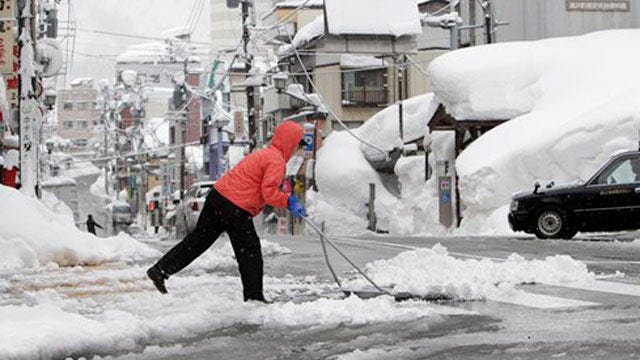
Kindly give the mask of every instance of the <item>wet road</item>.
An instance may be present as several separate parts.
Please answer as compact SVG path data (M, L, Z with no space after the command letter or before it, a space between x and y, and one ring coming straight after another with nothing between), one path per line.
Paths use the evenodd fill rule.
M372 260L392 257L406 247L431 247L437 243L447 247L452 255L461 258L482 258L503 259L515 252L529 259L541 259L548 255L565 254L586 263L589 269L602 277L592 289L536 284L519 286L532 297L544 295L555 301L575 301L578 305L565 307L543 306L527 300L520 304L488 300L482 301L442 302L437 305L468 310L472 314L447 316L436 323L421 320L329 329L299 329L283 331L253 327L240 327L204 334L201 338L181 344L180 352L164 358L181 359L217 358L223 353L225 359L436 359L538 359L543 358L576 359L619 359L640 358L640 245L628 242L638 233L580 236L574 241L544 241L531 238L421 238L375 237L351 239L333 239L357 264L364 264ZM294 254L266 259L266 274L279 277L288 274L296 276L317 275L321 280L330 281L317 238L270 238L291 249ZM349 270L347 265L336 259L333 265L340 274ZM625 272L625 277L613 276L617 272ZM619 243L616 238L626 240Z
M450 307L469 311L464 315L440 315L438 321L419 319L409 321L357 326L342 326L327 328L294 328L276 329L239 325L203 334L179 342L161 345L168 351L124 355L123 359L351 359L541 359L640 359L640 245L633 242L640 234L635 233L580 235L572 241L540 240L530 237L405 237L373 236L354 238L333 237L334 242L358 264L363 265L373 260L390 258L403 251L418 247L430 248L438 242L446 247L451 255L461 259L467 258L501 260L515 252L527 259L538 259L559 254L568 255L587 264L588 269L601 277L591 288L534 284L519 286L529 295L519 303L489 300L432 303L428 306ZM292 250L292 254L265 258L265 274L274 277L295 277L316 276L316 282L331 282L318 239L313 237L265 237ZM84 208L81 213L89 211L100 214L101 201L85 194ZM332 256L334 268L342 275L351 270L345 262ZM164 252L171 247L175 241L162 241L148 243ZM80 187L88 189L94 179L79 180ZM558 303L569 302L575 306L553 306L554 301ZM540 295L546 299L542 306L537 300Z

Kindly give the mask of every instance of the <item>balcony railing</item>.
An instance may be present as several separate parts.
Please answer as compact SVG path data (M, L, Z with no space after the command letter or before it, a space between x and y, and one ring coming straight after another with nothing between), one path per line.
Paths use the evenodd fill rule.
M375 106L385 104L387 103L388 93L387 88L358 88L360 89L342 90L342 100L343 106Z

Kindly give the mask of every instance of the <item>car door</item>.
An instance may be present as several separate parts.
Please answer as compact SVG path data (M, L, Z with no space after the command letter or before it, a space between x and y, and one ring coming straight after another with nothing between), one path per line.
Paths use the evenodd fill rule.
M632 229L640 227L640 156L636 154L635 156L623 156L611 162L600 171L596 175L586 187L583 202L576 205L576 212L581 214L585 222L585 230L617 230ZM634 170L638 171L637 175Z

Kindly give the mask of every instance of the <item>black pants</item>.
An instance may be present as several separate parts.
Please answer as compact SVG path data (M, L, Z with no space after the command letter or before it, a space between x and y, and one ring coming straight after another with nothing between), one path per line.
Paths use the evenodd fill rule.
M159 260L155 266L168 276L174 274L183 269L209 248L225 230L228 234L236 257L243 286L244 300L264 300L263 293L263 262L259 237L257 235L253 223L251 214L235 205L218 193L215 188L210 191L198 220L196 228Z

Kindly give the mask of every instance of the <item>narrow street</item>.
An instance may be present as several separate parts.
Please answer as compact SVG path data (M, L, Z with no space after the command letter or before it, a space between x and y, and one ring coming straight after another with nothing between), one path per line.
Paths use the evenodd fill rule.
M76 355L137 359L192 359L215 358L221 354L227 359L330 359L362 352L376 358L415 359L436 358L536 359L540 358L595 359L633 358L640 354L638 313L640 289L640 245L634 241L640 234L632 233L580 235L572 241L540 240L530 237L393 237L388 236L336 237L332 240L357 264L362 266L375 260L392 258L401 252L417 248L431 248L438 243L446 247L450 255L459 259L479 261L502 261L515 252L527 259L542 259L560 254L584 262L597 279L593 282L558 285L539 283L519 285L518 289L524 291L520 296L468 301L417 302L412 300L392 306L411 306L429 310L432 316L411 319L403 318L359 324L332 322L309 326L278 324L261 325L243 321L220 327L212 324L208 331L185 334L170 341L141 341L133 353L80 353ZM155 311L184 313L190 297L206 293L212 304L241 291L235 264L203 263L196 263L168 280L169 295L159 295L143 274L150 263L114 263L96 267L60 268L50 272L27 273L13 277L11 289L3 299L3 304L17 302L25 293L45 286L57 292L63 301L80 301L91 306L86 311L99 313L115 308L145 312ZM284 311L292 306L294 312L312 311L313 303L344 298L329 276L318 237L280 237L270 236L263 239L290 249L291 253L265 257L265 295L276 303L250 308L259 313L263 307ZM100 202L87 192L93 177L80 179L85 204L83 211L97 211ZM336 272L345 278L355 276L349 266L333 252L331 259ZM165 253L177 240L139 239ZM223 235L209 252L216 252L229 241ZM229 289L219 294L221 280ZM161 307L165 299L169 307ZM234 303L223 303L234 308Z
M90 175L83 175L75 178L77 184L79 213L79 220L84 222L89 214L92 214L96 222L104 227L104 229L96 229L97 236L104 237L112 235L111 223L108 212L105 207L108 204L106 200L102 199L91 194L90 189L91 187L99 176L99 174L92 174ZM81 224L80 228L86 230L85 226Z
M434 323L420 319L354 327L343 326L327 329L265 329L257 327L233 327L207 334L183 347L165 358L188 359L207 358L223 352L230 359L323 359L360 349L374 354L379 350L378 358L416 359L427 358L479 358L494 359L585 358L602 359L632 358L640 355L640 347L637 343L640 326L637 315L640 292L640 262L636 261L640 254L640 244L612 242L616 237L605 236L606 242L584 238L573 241L541 241L532 239L504 238L375 238L338 240L340 247L360 265L376 259L394 256L400 250L396 246L432 246L439 242L461 258L504 258L514 252L529 258L540 258L553 254L567 254L588 264L589 270L604 275L591 286L554 286L542 284L520 285L527 294L515 301L500 300L424 303L424 307L432 307L445 313L447 308L463 310L469 314L444 315ZM301 278L316 275L319 281L331 282L317 238L270 239L292 250L294 254L268 259L266 266L268 276L282 277L289 273ZM350 269L336 258L334 265L340 273ZM627 276L609 280L606 275L613 275L618 270Z

